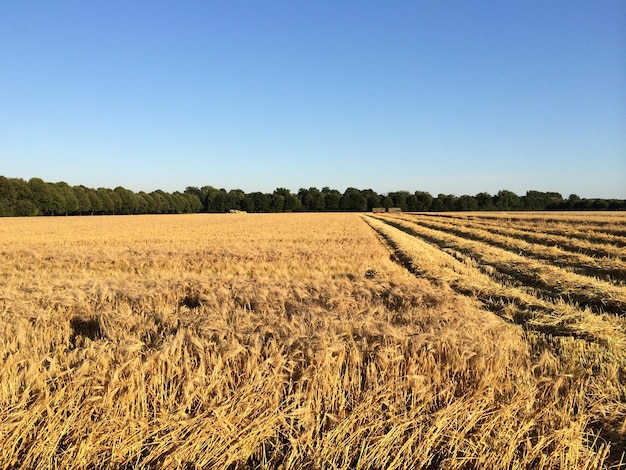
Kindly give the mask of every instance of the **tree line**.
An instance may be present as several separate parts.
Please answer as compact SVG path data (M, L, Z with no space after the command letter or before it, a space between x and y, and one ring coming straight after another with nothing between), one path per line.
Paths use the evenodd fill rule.
M168 193L159 190L148 193L142 191L136 193L123 187L94 189L83 186L71 186L64 182L50 183L38 178L27 180L0 176L0 216L68 215L99 214L155 214L199 212L203 207L198 199L191 194L178 192Z
M328 188L301 188L296 194L285 188L278 188L271 193L255 192L247 193L239 189L228 190L207 186L199 187L189 186L182 192L169 193L159 190L149 192L134 192L119 186L113 189L71 186L64 182L46 182L39 178L23 179L0 176L0 216L143 214L194 213L198 212L221 213L236 210L250 212L312 212L335 211L370 211L376 208L398 207L403 211L533 211L556 210L626 210L626 200L610 199L585 199L573 194L566 198L555 192L528 191L525 195L519 196L512 191L502 190L495 195L484 192L479 193L474 196L464 195L440 194L435 197L424 191L398 191L381 194L369 189L348 188L342 193L337 190Z

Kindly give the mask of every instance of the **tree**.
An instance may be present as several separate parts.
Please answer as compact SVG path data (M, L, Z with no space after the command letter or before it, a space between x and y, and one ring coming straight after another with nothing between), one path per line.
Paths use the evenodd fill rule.
M395 192L390 192L389 195L393 202L393 207L397 207L404 211L408 211L408 203L409 191L397 191Z
M168 204L167 200L163 197L162 192L158 191L152 191L149 195L153 202L154 214L161 214L167 212L167 208Z
M254 198L252 194L245 194L244 198L241 204L242 204L242 210L246 211L247 212L253 212L255 211L255 207Z
M463 195L458 198L455 203L455 211L478 211L478 203L475 197L467 195Z
M187 213L189 210L189 203L180 192L175 192L169 195L171 201L172 211L173 213L180 214Z
M201 202L203 198L203 193L201 189L197 187L193 186L187 186L184 191L184 194L192 194L196 196Z
M73 186L72 190L78 203L77 211L81 216L83 213L87 213L91 211L91 202L89 196L88 189L83 186Z
M338 190L332 189L328 187L323 187L321 192L324 196L325 208L326 211L335 211L339 210L339 206L341 198L341 194Z
M95 189L83 187L85 195L89 202L89 208L88 212L92 215L100 209L100 201L98 197Z
M416 206L415 210L421 212L429 211L433 202L433 198L431 194L427 192L421 191L416 191L415 194L416 202Z
M115 204L110 195L110 190L103 188L98 188L96 191L97 199L99 200L99 204L96 205L99 207L98 213L103 214L113 214L115 210ZM93 197L92 199L92 205L94 202Z
M282 209L277 212L292 212L297 211L300 207L300 201L297 196L291 193L289 189L283 188L277 188L274 192L272 196L276 201L277 207L282 205Z
M33 203L37 206L39 211L43 214L54 214L57 209L58 198L55 198L52 187L39 178L32 178L27 182L33 196Z
M251 194L251 196L254 202L254 207L256 212L270 212L271 204L271 197L267 194L260 192L255 192Z
M505 190L500 190L495 198L495 206L497 210L506 211L514 211L522 209L522 202L519 196L511 191Z
M217 212L214 208L214 201L216 197L219 193L219 190L211 186L203 186L200 190L200 199L202 203L202 210L206 212Z
M193 194L183 194L183 196L187 199L189 207L189 212L192 213L196 213L201 211L202 209L202 203L198 196Z
M0 176L0 200L7 201L7 204L15 200L16 200L16 195L14 192L13 185L11 179L7 178L3 176Z
M564 202L563 198L561 194L557 192L546 192L546 200L545 209L550 210L557 210L561 208Z
M225 210L242 210L242 204L245 198L245 193L240 189L231 190L227 193L225 205Z
M38 208L35 204L32 192L27 182L22 179L12 178L6 178L0 175L0 216L29 216L36 215L40 212Z
M147 201L145 198L146 193L144 192L140 192L135 194L135 213L138 214L144 214L148 213L148 206Z
M527 191L526 195L521 197L521 209L532 211L555 210L561 208L563 203L563 199L560 193L552 192L542 192L533 190L531 191Z
M177 210L176 203L174 200L172 195L168 193L161 190L157 190L156 192L161 195L163 201L163 205L161 213L165 214L168 213L176 213Z
M119 186L114 189L114 193L119 197L119 206L116 201L117 209L117 213L122 214L135 214L137 207L136 195L130 190L124 188Z
M435 198L434 198L430 208L431 211L440 212L446 210L444 204L443 199L439 197Z
M359 190L355 188L350 187L346 189L346 190L340 200L339 207L340 209L348 211L358 211L363 212L367 210L367 201L364 195Z
M410 194L407 198L407 210L411 212L413 212L417 211L418 203L417 199L415 195L416 194Z
M485 192L481 192L476 195L475 198L477 202L479 212L480 211L491 211L496 209L493 203L493 198L490 194Z
M437 207L436 211L454 211L456 206L456 196L449 194L448 195L444 194L439 194L433 202L433 206Z
M0 217L12 217L16 215L12 206L7 198L0 198Z
M66 191L68 187L66 183L60 186L54 183L47 183L50 187L53 199L53 214L64 214L66 215L77 207L77 202L71 191Z
M141 191L138 194L143 200L145 203L145 213L150 214L154 214L156 211L156 206L153 197L149 194L145 192Z
M31 201L23 199L18 199L15 204L14 209L14 215L18 217L27 216L34 216L38 214L38 209Z
M626 201L624 200L611 199L607 201L608 203L608 210L614 210L612 211L619 210L625 210L626 208Z
M53 192L56 208L55 213L69 215L77 212L79 207L78 201L71 187L66 182L59 182L54 184L53 185Z
M591 210L592 206L593 200L585 198L582 198L576 205L576 210L586 211L587 210Z
M603 211L608 209L609 207L609 203L607 200L601 199L593 199L591 205L591 209L597 211Z
M325 208L325 197L323 193L315 187L311 187L307 189L301 188L298 192L298 197L300 201L300 206L302 210L311 211L323 211Z
M578 195L574 194L571 194L565 202L564 205L565 205L565 209L570 210L574 210L578 208L580 203L581 199Z
M209 207L209 212L217 212L221 213L225 212L229 209L228 204L228 194L225 189L220 189L212 193L211 198L211 204Z
M376 207L380 207L381 203L381 196L377 193L371 189L365 189L362 193L366 200L366 210L369 211Z

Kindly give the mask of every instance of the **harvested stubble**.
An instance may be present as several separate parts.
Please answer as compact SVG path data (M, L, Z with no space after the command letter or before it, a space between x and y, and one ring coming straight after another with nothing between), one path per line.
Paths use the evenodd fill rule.
M485 306L499 315L520 324L526 331L526 340L531 346L533 361L544 365L544 359L557 360L558 366L551 367L552 372L573 380L585 396L592 418L592 425L616 443L615 455L619 457L626 441L626 321L622 312L618 315L596 314L589 309L558 299L554 302L536 295L540 292L526 285L523 276L512 284L510 277L497 275L485 266L481 257L472 258L461 256L449 247L464 242L455 236L446 237L443 232L434 237L432 231L425 231L412 224L405 224L395 216L366 219L400 260L412 271L432 280L443 279L457 291L480 299ZM479 249L473 253L483 253L478 244L467 241ZM603 292L599 289L593 291L602 299ZM440 243L440 237L446 238L447 244ZM567 273L563 273L563 281L567 281ZM543 366L537 366L539 371L544 371Z
M566 238L566 244L570 247L570 251L559 248L558 241L536 232L539 228L535 227L531 236L535 243L524 239L529 237L527 233L511 227L505 227L501 224L494 226L489 226L464 219L438 218L405 214L397 217L432 229L456 235L460 237L478 241L516 253L521 253L525 257L545 261L560 268L586 275L600 278L619 285L626 281L626 262L620 257L597 257L584 254L585 247L578 245L574 251L571 246L577 239L575 233ZM620 246L592 244L593 250L612 251L619 252ZM586 249L589 250L589 241Z
M361 218L351 214L251 215L243 217L197 215L185 216L0 219L1 258L0 299L0 461L4 468L333 468L451 468L600 468L608 462L609 443L590 426L598 411L571 372L537 337L530 342L521 330L480 309L478 302L455 294L447 285L417 278L389 260L389 254ZM605 399L607 416L617 413Z
M509 220L504 218L496 219L484 217L477 217L467 218L460 215L456 216L439 217L428 214L413 214L409 216L426 221L439 221L470 229L475 228L488 231L493 234L498 234L515 239L522 240L534 245L550 247L554 247L567 252L587 255L596 258L610 258L624 261L626 257L623 249L626 244L626 239L605 233L606 228L582 229L580 223L576 223L576 219L571 220L569 224L562 222L557 229L547 223L518 220ZM626 212L623 216L622 226L626 225ZM619 226L615 220L615 229L617 232Z
M406 230L418 237L423 238L447 250L451 249L463 256L467 255L482 268L486 268L495 275L507 280L503 283L525 286L541 291L542 295L553 298L569 299L582 305L613 313L623 313L626 309L626 287L599 280L595 278L577 274L550 263L542 262L508 250L489 245L472 237L465 238L440 228L429 228L429 224L424 224L414 220L407 222L403 218L386 218L387 222L402 230Z

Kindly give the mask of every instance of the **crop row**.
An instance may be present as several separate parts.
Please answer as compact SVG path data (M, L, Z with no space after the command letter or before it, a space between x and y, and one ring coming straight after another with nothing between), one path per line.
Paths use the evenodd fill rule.
M625 340L622 318L535 295L538 290L499 282L468 255L440 247L377 219L351 214L253 214L202 216L16 218L0 220L0 450L0 468L147 469L159 468L408 469L527 468L540 469L619 468L621 444L626 441ZM389 250L411 273L389 259Z
M558 276L558 268L548 266L481 242L421 226L400 216L366 216L365 220L389 249L393 258L415 275L452 288L459 293L477 300L488 310L502 318L521 327L530 350L534 368L540 381L556 376L558 381L571 381L567 387L574 386L579 390L586 409L593 410L590 426L606 439L620 442L612 460L622 462L626 439L626 320L623 315L623 289L610 283L601 283L603 288L611 289L620 298L612 298L603 291L584 291L590 285L578 286L575 281L593 282L592 279L563 271L559 279L553 278L555 293L550 293L550 275ZM582 295L586 305L571 301L573 291Z
M585 224L573 219L566 224L558 221L558 227L551 223L545 223L543 219L511 218L488 216L469 216L462 214L447 215L437 214L413 214L421 220L444 221L463 227L482 229L519 239L532 243L558 248L564 251L585 254L591 257L598 258L606 257L626 260L626 253L624 249L626 245L626 236L606 233L602 227L584 228ZM616 232L623 231L624 220L621 226L614 221L612 227Z
M579 243L569 238L565 242L539 233L523 232L515 228L499 226L490 226L479 223L457 219L446 219L412 215L400 215L399 218L429 228L456 235L462 238L479 241L533 259L545 261L552 265L584 275L597 277L622 285L626 279L626 253L619 252L617 257L606 257L599 258L583 253L581 245L576 245L577 251L564 249L559 245L559 241L567 247ZM600 246L586 242L590 246L586 247L585 251L599 252L620 251L616 246L614 251L609 247Z
M616 324L623 324L622 319L608 315L600 315L567 301L563 296L537 295L543 291L523 283L509 274L498 271L499 264L495 262L501 251L494 248L483 250L483 255L493 261L491 265L482 264L456 250L456 248L468 250L474 242L468 241L464 245L462 240L440 234L435 238L431 230L418 227L397 219L368 217L367 221L389 247L400 262L416 275L427 277L433 281L446 282L460 293L478 298L492 311L503 317L524 325L528 328L560 335L578 336L597 339L610 344L615 338ZM540 278L532 270L520 267L513 273L534 281ZM599 299L593 299L593 304L600 304Z
M430 228L420 220L408 221L402 218L388 217L386 222L417 237L422 238L443 250L457 255L460 259L473 263L483 272L488 274L500 283L524 289L538 296L555 300L559 299L568 302L573 302L583 307L588 307L597 312L622 313L626 310L626 288L618 285L567 271L551 264L540 261L512 251L494 246L480 241L457 235L443 228Z

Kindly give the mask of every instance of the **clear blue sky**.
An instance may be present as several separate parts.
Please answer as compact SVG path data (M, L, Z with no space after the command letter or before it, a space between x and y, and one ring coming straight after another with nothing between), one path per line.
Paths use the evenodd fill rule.
M554 191L583 197L626 198L626 1L340 1L25 1L0 2L0 175L98 187L173 191L206 184L220 188L270 192L276 188L329 187L343 191L348 186L385 192L406 189L460 195L509 189L521 195L528 190Z

